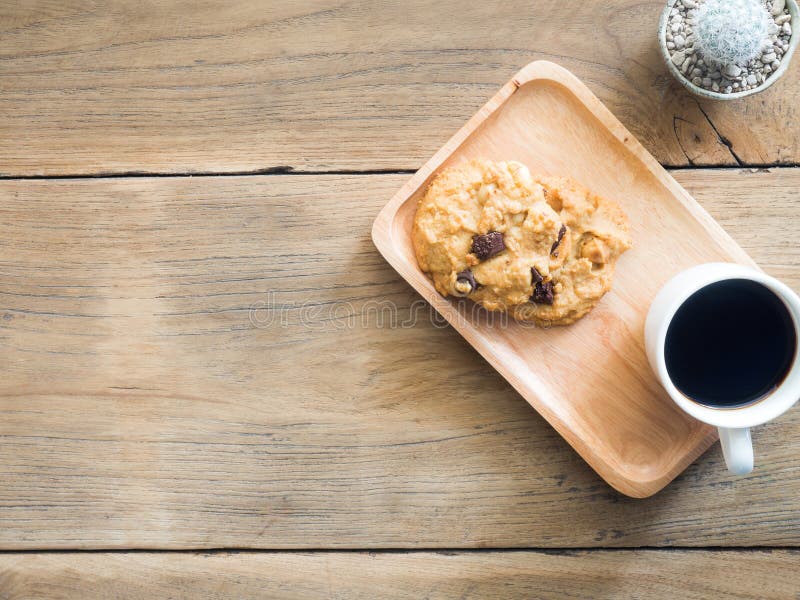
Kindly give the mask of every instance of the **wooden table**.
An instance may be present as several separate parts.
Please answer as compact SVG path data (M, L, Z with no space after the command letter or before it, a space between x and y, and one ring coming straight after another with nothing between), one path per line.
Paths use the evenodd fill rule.
M377 307L393 305L398 319L417 309L417 297L376 252L369 238L370 222L391 194L520 66L541 57L574 71L761 265L799 290L800 83L795 62L783 81L761 95L734 103L699 102L671 80L657 55L655 32L661 1L344 2L44 1L6 3L0 17L0 598L298 597L531 597L796 598L800 587L800 409L754 431L757 471L741 480L727 474L716 446L662 492L643 501L617 495L454 331L424 317L412 327L394 327Z

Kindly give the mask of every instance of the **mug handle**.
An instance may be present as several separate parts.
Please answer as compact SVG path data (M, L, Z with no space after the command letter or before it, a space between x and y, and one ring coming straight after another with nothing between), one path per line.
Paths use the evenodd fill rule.
M724 458L729 471L738 475L743 475L749 473L753 470L754 462L754 455L750 432L750 428L727 428L719 427L719 436Z

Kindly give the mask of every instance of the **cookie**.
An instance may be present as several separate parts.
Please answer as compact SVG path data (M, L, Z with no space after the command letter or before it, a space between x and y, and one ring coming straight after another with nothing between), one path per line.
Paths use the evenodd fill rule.
M569 233L556 250L566 258L557 269L551 270L550 276L553 292L553 302L524 304L515 306L511 312L516 319L533 320L540 324L570 324L587 314L611 288L617 258L632 245L627 218L617 204L593 193L569 178L536 177L536 181L544 187L548 203L559 215Z
M506 311L516 319L535 322L541 325L570 324L587 313L609 289L617 257L630 246L627 221L619 206L564 178L534 178L522 163L476 160L443 171L435 178L418 204L412 230L412 241L419 265L432 279L437 291L445 296L466 297L491 311Z

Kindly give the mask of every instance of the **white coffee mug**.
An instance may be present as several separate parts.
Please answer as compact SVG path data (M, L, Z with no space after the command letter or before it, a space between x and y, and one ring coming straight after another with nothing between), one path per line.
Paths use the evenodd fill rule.
M754 462L752 445L749 428L762 424L776 418L790 408L800 397L800 360L796 352L788 371L779 386L763 398L745 406L733 408L716 408L697 403L679 391L669 376L665 359L665 342L670 324L677 311L691 295L710 284L731 279L745 279L760 283L774 293L784 304L790 313L795 331L796 340L800 341L800 298L785 284L753 268L731 263L707 263L690 268L680 273L667 282L657 295L648 312L645 327L645 346L650 364L661 383L675 403L685 412L699 420L718 427L724 457L729 470L737 475L752 472Z

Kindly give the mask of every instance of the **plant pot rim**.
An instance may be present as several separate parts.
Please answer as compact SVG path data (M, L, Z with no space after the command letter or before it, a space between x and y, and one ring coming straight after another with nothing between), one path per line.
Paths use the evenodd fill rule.
M670 72L684 87L697 96L717 100L734 100L755 94L764 91L776 82L785 74L799 40L797 32L800 27L800 13L796 0L785 0L786 6L789 10L792 33L789 40L789 46L783 57L779 68L765 80L765 83L752 89L728 94L705 89L697 86L684 76L673 62L666 46L666 30L670 11L680 0L668 0L660 18L659 27L659 48Z

